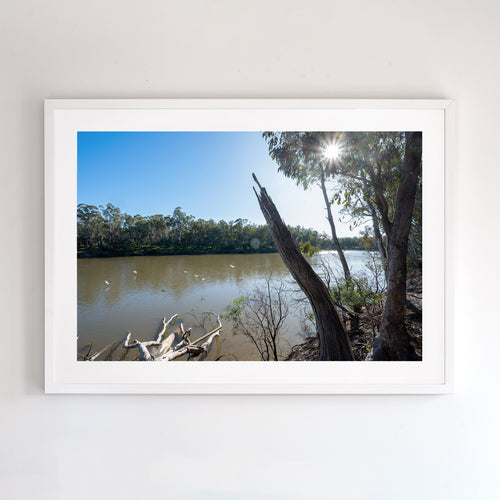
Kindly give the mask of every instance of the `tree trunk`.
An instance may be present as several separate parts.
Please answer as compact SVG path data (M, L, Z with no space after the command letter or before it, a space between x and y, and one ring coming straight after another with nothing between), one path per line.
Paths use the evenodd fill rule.
M351 282L351 276L349 268L343 251L338 240L335 226L331 210L331 206L326 189L324 172L321 176L321 187L326 207L327 213L327 217L331 230L333 243L336 250L340 259L343 269L345 278L347 282Z
M380 231L379 224L376 213L375 208L371 202L367 201L368 206L371 214L374 233L376 240L379 254L384 264L384 268L386 268L387 258L387 253L384 244L382 236Z
M422 251L421 246L415 238L413 234L411 228L408 241L409 247L409 256L412 262L413 266L417 269L421 268L421 259Z
M319 361L354 360L349 340L327 288L301 253L275 206L265 189L261 187L255 175L252 176L260 188L259 194L254 188L262 212L268 224L277 249L285 264L294 278L309 300L315 316L320 348Z
M421 162L422 144L422 134L418 132L406 133L406 142L402 178L397 193L393 220L388 238L388 267L387 271L388 283L387 297L379 334L376 338L373 345L372 359L378 361L412 361L418 359L411 343L405 325L406 280L407 270L406 263L408 242Z

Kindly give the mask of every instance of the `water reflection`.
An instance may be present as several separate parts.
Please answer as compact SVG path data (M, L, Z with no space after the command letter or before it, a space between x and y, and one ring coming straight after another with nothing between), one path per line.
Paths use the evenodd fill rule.
M142 340L148 340L154 337L163 316L197 314L206 311L223 312L226 305L236 298L258 286L265 279L271 276L273 280L292 279L278 254L255 254L249 255L163 256L111 258L103 259L78 259L78 319L79 347L92 342L96 350L125 336L131 330L134 336ZM256 359L256 354L247 340L239 336L233 337L227 324L221 340L223 352L229 352L240 359ZM340 264L335 252L315 255L310 262L318 270L323 259L329 262L334 270L340 271ZM363 269L367 257L365 252L346 252L347 259L354 271ZM299 325L298 320L290 319L287 340L292 345L298 341Z
M147 291L151 293L169 293L173 298L180 300L186 295L192 294L194 290L201 290L230 284L237 286L268 275L281 276L288 273L278 254L264 254L262 255L233 255L131 257L103 259L83 259L78 261L78 302L81 307L92 306L104 299L109 307L115 305L125 296L136 295ZM105 281L110 281L110 286L106 285Z

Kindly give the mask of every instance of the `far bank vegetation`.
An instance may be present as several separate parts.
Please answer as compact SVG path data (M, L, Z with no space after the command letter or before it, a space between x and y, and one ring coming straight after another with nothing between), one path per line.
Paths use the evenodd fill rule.
M218 221L199 219L185 213L178 206L171 215L159 214L148 216L126 214L109 202L106 206L97 206L81 203L77 207L77 241L79 257L96 257L150 255L205 254L230 253L263 253L276 252L276 248L267 225L257 225L241 218L227 222L223 220ZM296 226L288 228L297 244L324 250L333 248L330 238L325 234L309 228ZM363 241L358 237L341 238L344 249L363 250Z

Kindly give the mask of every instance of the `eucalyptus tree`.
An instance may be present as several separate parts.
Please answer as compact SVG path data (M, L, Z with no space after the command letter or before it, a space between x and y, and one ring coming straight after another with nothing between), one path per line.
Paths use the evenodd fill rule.
M380 256L387 266L387 251L386 247L395 206L397 191L404 174L402 167L406 145L406 137L404 132L351 132L344 135L337 173L339 188L333 198L342 206L341 213L350 218L350 223L356 226L370 219ZM421 175L419 175L409 238L409 249L408 256L414 267L420 267L422 251L422 204Z
M334 174L339 182L333 198L345 205L343 209L355 217L371 216L376 234L379 220L387 239L387 296L379 333L374 341L370 359L379 360L416 360L416 355L406 330L405 315L408 243L411 230L417 233L421 224L421 189L422 134L418 132L402 132L330 134L334 139L329 144L327 133L301 132L268 132L263 134L268 144L271 157L278 162L279 169L305 188L314 182L321 185L329 216L331 220L330 199L326 194L325 179ZM336 146L335 161L325 165L323 158L327 144L332 148ZM377 239L383 249L383 241L379 229ZM332 234L335 244L335 232L333 227ZM344 143L336 143L341 138Z
M387 237L390 225L389 221L392 216L398 184L401 176L401 166L405 149L405 136L403 132L351 132L342 135L341 153L338 160L337 177L340 189L334 194L334 199L343 206L341 213L350 217L351 223L356 226L370 219L381 259L385 262L387 258L386 244L381 232L381 226Z
M410 342L404 320L406 300L407 259L408 247L408 239L411 227L416 195L421 173L422 149L422 132L406 132L405 137L405 150L401 168L393 211L392 220L387 214L383 215L384 227L388 236L387 298L382 319L380 331L373 344L373 360L417 360L415 351Z
M421 215L421 201L417 202L417 215L413 214L421 180L422 136L421 132L385 132L383 133L349 133L347 137L344 154L342 159L343 193L345 208L355 214L356 203L369 207L371 203L377 210L377 217L380 221L387 239L387 295L379 335L375 338L370 358L376 360L416 360L416 355L406 330L404 317L405 311L408 244L413 218L418 219L419 209ZM355 198L356 202L350 205Z
M104 219L98 207L91 205L80 203L77 207L77 225L78 245L91 249L95 248L97 246L102 247L103 243L104 225Z
M179 246L182 244L182 238L188 231L194 218L193 216L187 214L181 210L181 207L176 207L172 215L171 222L175 233L177 237L177 242Z
M319 360L326 361L352 361L354 358L349 339L331 296L325 284L316 273L303 255L293 238L289 229L284 223L277 209L265 188L261 186L256 177L252 175L259 189L254 189L259 205L268 225L276 247L284 263L299 286L309 300L315 318L317 334L319 339Z
M334 197L343 204L343 212L355 219L371 218L380 253L383 258L387 255L386 265L387 297L379 334L374 342L371 357L376 360L415 360L416 356L407 333L404 319L406 295L407 257L418 253L419 244L421 252L421 178L422 134L418 132L350 132L343 136L342 150L336 171L340 188ZM379 226L379 222L385 234L387 243L386 250ZM411 252L407 251L410 243Z
M414 268L421 269L422 265L422 182L421 178L417 189L417 193L415 201L415 205L408 243L409 244L408 253L409 260Z
M114 247L120 245L121 241L123 225L125 219L125 215L121 213L120 209L112 204L108 202L105 207L100 206L101 212L107 227L107 231L108 247Z
M363 190L359 189L349 190L340 189L335 193L333 198L338 201L338 204L342 206L340 213L348 219L350 228L356 228L370 221L378 252L380 258L386 267L387 255L386 245L381 230L379 216L370 195L371 188L367 179L363 179L365 185ZM341 187L345 188L345 185Z
M249 222L247 219L239 218L234 221L230 221L229 223L231 226L233 238L233 244L235 248L243 247L249 241L245 237L245 228Z
M335 173L335 162L339 152L336 148L335 139L331 134L319 132L264 132L263 136L267 143L270 156L278 165L278 170L288 177L293 179L305 189L315 185L319 186L322 192L334 247L337 252L342 265L346 281L351 282L351 274L345 256L338 239L331 208L333 198L328 194L327 182Z
M152 243L158 243L162 241L167 237L169 232L168 227L169 222L168 218L161 214L155 214L147 218L149 227L151 233L150 237Z
M150 242L151 232L151 228L149 222L147 218L138 214L133 216L126 215L124 225L128 241L133 246L139 246L147 244Z

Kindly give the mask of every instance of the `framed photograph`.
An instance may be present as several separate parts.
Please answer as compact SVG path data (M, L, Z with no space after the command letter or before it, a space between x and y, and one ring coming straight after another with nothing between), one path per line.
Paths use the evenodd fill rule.
M378 394L447 393L452 391L452 334L449 322L451 307L446 298L446 171L453 167L454 103L446 100L311 100L45 100L45 392L49 393L135 393Z

